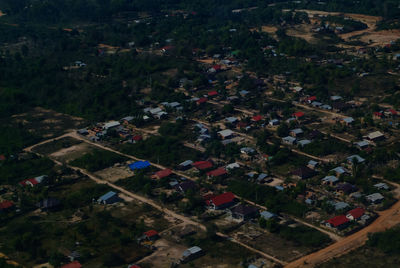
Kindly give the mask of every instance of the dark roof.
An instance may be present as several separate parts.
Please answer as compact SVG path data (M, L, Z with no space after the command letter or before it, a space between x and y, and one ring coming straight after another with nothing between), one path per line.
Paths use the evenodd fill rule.
M316 174L315 171L307 167L301 167L297 169L293 171L292 170L292 175L294 175L300 177L302 179L306 179L312 177Z
M183 182L175 186L177 188L175 189L180 189L184 192L189 191L187 190L194 189L196 187L196 183L190 180Z
M349 106L349 105L344 102L338 101L340 102L334 102L332 105L333 109L340 110L344 110L350 107Z
M342 183L336 186L336 190L345 192L346 193L351 193L357 190L357 187L349 183Z
M44 199L37 203L36 206L43 209L43 208L47 209L52 208L54 208L60 205L60 201L58 199L49 197L51 198Z
M8 209L14 206L14 203L11 201L6 200L0 203L0 210L3 210Z
M250 215L254 213L258 212L258 209L255 207L241 204L231 209L231 212L237 214L246 215Z

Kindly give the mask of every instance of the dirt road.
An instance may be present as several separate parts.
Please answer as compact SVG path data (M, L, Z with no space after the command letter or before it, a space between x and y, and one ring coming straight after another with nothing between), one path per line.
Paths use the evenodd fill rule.
M364 245L368 238L368 234L383 231L389 228L392 228L400 223L400 201L399 201L389 209L379 213L379 217L370 225L359 231L325 248L292 262L285 266L286 268L305 267L314 267L319 264L327 261L335 257L340 256L353 250Z

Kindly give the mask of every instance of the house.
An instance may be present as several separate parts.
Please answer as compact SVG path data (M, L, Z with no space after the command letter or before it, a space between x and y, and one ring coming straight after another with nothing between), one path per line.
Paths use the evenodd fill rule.
M256 181L259 182L263 182L265 179L266 178L268 177L268 174L262 173L260 173L257 178Z
M197 101L196 99L196 104L199 105L206 103L208 100L207 98L203 97L201 99L200 97Z
M354 143L357 148L361 150L367 149L369 146L369 142L366 140L361 140L363 141L356 142Z
M322 184L333 186L337 184L339 181L339 179L337 177L333 176L327 176L322 179Z
M232 170L238 168L240 168L240 164L239 164L235 162L233 163L229 163L231 164L226 165L226 167L225 167L227 171Z
M192 164L196 169L201 170L205 170L213 167L213 163L209 161L197 161Z
M128 264L128 268L142 268L138 265L134 264L130 264L129 266Z
M296 138L289 136L282 138L282 142L285 144L290 145L294 145L296 142Z
M218 95L218 92L216 91L211 91L206 94L210 97L214 97Z
M48 176L44 175L24 180L18 183L24 187L28 186L33 187L43 182Z
M216 196L211 196L209 200L208 198L206 201L206 205L211 208L215 210L218 210L226 208L232 206L235 202L235 195L231 192L227 192Z
M347 158L347 162L351 165L353 165L353 163L361 163L365 162L365 159L361 157L358 155L353 155L348 157Z
M190 180L187 180L187 181L180 183L174 186L176 190L184 194L187 192L187 191L196 189L196 183Z
M100 197L97 201L100 204L113 204L120 201L120 199L116 193L112 191L109 192Z
M365 210L362 208L358 208L360 207L353 209L347 212L346 217L348 219L352 221L360 219L365 213Z
M134 120L136 118L132 116L127 116L123 118L119 121L125 124L127 124Z
M12 201L6 200L1 202L0 203L0 212L5 212L9 211L14 207L14 203Z
M260 214L260 216L266 220L268 220L272 219L277 218L277 215L273 213L266 211L262 211Z
M323 137L323 133L322 133L318 130L315 129L313 130L308 134L310 135L308 135L311 140L317 139Z
M345 202L337 202L333 204L334 207L336 211L342 210L349 207L349 204Z
M359 189L355 186L349 183L342 183L338 185L337 185L335 189L337 193L342 194L350 194L358 190Z
M305 115L304 112L298 111L300 112L297 112L293 113L293 117L294 117L298 120L302 119Z
M279 120L277 119L273 119L269 121L269 126L275 126L279 125Z
M256 207L247 205L239 204L240 205L236 206L230 210L233 218L244 221L244 220L248 220L254 218L258 215L258 210Z
M187 262L195 259L204 255L204 251L199 247L197 246L196 246L189 248L184 251L180 260L182 263L186 263Z
M335 172L337 177L339 177L343 174L349 173L348 172L344 167L340 166L339 166L335 168L331 170L331 171Z
M187 160L179 164L177 168L178 170L182 170L182 171L190 169L192 167L193 161L191 160Z
M48 211L57 209L61 204L61 203L58 199L50 197L42 200L36 204L36 207L40 208L41 211Z
M382 112L374 112L373 115L373 119L382 119L384 116Z
M254 122L258 122L264 119L263 118L261 115L256 115L254 116L253 116L251 120Z
M85 136L89 135L89 133L87 129L85 128L83 129L76 130L78 131L76 132L80 135Z
M233 124L237 122L238 122L238 118L234 117L228 117L224 119L226 120L225 121L228 123Z
M150 230L143 233L144 240L145 239L146 239L150 241L154 241L158 239L159 239L160 236L159 235L157 231L153 230Z
M222 139L229 139L233 137L234 133L233 131L229 129L224 129L226 130L219 131L218 134Z
M309 96L311 97L307 97L305 100L305 102L309 103L310 104L317 99L316 96Z
M302 135L303 134L303 130L301 128L298 128L290 130L290 135L293 137L297 137Z
M373 186L379 190L389 190L389 186L385 183L378 183L374 185Z
M373 141L375 142L384 140L385 138L384 134L379 131L375 131L375 132L370 133L366 136L368 140Z
M106 123L105 123L103 127L103 130L109 130L117 127L120 126L120 122L116 121L111 121Z
M315 171L307 167L301 167L291 172L292 176L293 177L299 179L307 179L313 177L316 173Z
M305 140L301 140L297 142L297 143L299 147L303 147L311 143L311 140L303 139Z
M352 125L350 124L354 123L355 120L351 117L345 117L347 118L343 118L342 120L345 125Z
M320 108L326 110L332 110L332 106L331 106L327 104L323 104L323 106L322 104Z
M337 101L342 100L342 97L340 96L334 95L336 96L332 96L330 97L331 101Z
M240 149L240 151L242 154L251 155L255 153L256 152L255 149L248 147L244 147Z
M313 101L311 104L313 107L320 108L323 104L321 102Z
M165 170L161 170L155 173L152 177L152 178L156 179L160 179L165 178L171 175L172 174L172 170L170 169L163 169Z
M383 201L384 199L383 195L379 193L374 193L369 195L368 195L365 197L367 201L368 201L373 204L377 204Z
M127 166L133 171L135 170L144 169L150 167L151 165L149 161L139 161L135 162Z
M80 261L74 261L70 263L65 265L61 266L61 268L80 268L83 266L78 262Z
M209 179L213 178L222 177L226 175L227 173L226 169L222 167L218 168L214 170L210 171L206 173Z
M340 230L345 228L348 226L349 220L349 219L345 217L347 216L342 215L336 216L326 221L326 226L331 228L335 228Z
M315 170L319 164L320 163L314 160L310 160L307 165L308 168Z
M384 113L386 117L394 117L398 115L398 112L397 111L392 109L389 109L384 112Z

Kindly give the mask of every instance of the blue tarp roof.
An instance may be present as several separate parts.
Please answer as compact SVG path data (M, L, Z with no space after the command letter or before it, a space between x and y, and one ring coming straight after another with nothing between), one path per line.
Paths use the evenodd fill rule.
M111 191L107 193L102 196L97 200L101 201L105 201L111 198L116 195L116 193L112 191Z
M129 165L129 167L132 171L138 169L143 169L149 167L151 165L149 161L139 161L135 162Z

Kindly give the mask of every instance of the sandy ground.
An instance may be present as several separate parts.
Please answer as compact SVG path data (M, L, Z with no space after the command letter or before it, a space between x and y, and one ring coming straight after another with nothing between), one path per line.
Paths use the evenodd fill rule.
M7 14L3 13L0 9L0 17L5 15Z
M77 158L81 156L90 151L90 150L87 149L91 146L89 146L85 143L81 143L81 144L74 145L70 147L63 149L60 150L51 154L50 153L50 157L55 158L58 160L65 161L67 162Z
M111 167L98 171L94 173L97 177L98 176L103 179L114 183L115 182L121 179L124 179L133 176L133 173L128 169L126 165L122 165L124 166L116 167Z
M171 267L170 264L174 262L178 262L178 261L182 255L183 251L187 249L185 246L174 243L165 239L158 239L153 245L158 249L154 253L140 261L139 264L142 263L151 264L152 267Z

